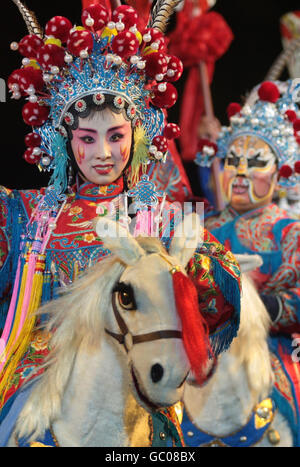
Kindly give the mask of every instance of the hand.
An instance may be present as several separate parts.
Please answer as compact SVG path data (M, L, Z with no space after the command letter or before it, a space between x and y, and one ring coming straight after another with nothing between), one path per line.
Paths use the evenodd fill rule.
M221 129L221 125L218 119L214 117L212 118L207 116L203 116L198 127L197 134L199 138L204 138L208 139L212 141L216 141L217 138Z

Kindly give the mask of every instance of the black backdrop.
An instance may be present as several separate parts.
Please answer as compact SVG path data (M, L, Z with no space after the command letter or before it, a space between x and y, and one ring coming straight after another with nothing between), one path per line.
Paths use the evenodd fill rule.
M217 62L214 80L212 87L212 93L216 115L222 123L226 123L226 107L230 101L239 101L253 86L262 81L269 68L282 49L279 28L279 17L286 12L300 8L300 0L218 0L214 10L222 14L232 29L234 34L235 38L228 52ZM22 103L10 99L8 93L6 102L0 103L1 127L0 155L1 159L0 172L0 183L10 188L35 188L46 184L48 180L47 174L40 174L37 168L29 165L21 158L25 150L24 137L30 130L24 123L21 116ZM1 68L0 77L5 80L13 70L19 67L21 60L18 52L12 52L9 47L11 42L20 40L27 32L25 25L17 10L16 6L10 0L2 0L1 5L2 9L0 17L0 64ZM40 24L44 25L52 16L60 15L69 17L73 23L80 24L81 8L81 0L52 0L47 2L38 0L27 0L27 6L37 14ZM178 103L172 110L170 121L175 121L178 117ZM194 190L198 191L197 187L193 186Z

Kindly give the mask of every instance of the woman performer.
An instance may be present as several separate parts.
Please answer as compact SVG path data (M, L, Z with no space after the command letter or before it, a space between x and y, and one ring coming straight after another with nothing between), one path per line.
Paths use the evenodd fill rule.
M2 344L6 351L2 353L0 391L3 405L2 418L7 413L17 389L21 387L30 371L40 364L48 350L46 345L32 345L38 337L35 319L32 314L40 304L55 297L57 287L74 281L79 273L109 254L93 229L93 220L98 216L108 216L130 225L127 200L132 196L139 220L134 233L149 233L148 223L143 222L145 213L158 224L161 239L167 247L179 217L164 202L165 195L158 192L146 173L149 164L164 161L168 147L168 139L178 135L178 126L170 123L165 126L164 109L174 104L177 96L172 82L180 76L182 70L179 60L167 54L163 35L158 28L161 23L157 18L142 34L136 29L137 15L132 7L120 6L110 14L102 5L91 5L82 12L82 26L74 27L67 18L54 17L47 24L44 33L24 6L17 1L29 27L30 34L11 46L24 56L22 68L12 73L8 83L14 98L28 97L22 113L24 121L34 129L26 138L26 160L46 170L53 169L49 187L38 190L15 191L1 188L1 302L3 321ZM205 230L203 243L189 265L189 272L202 298L199 306L209 329L212 347L216 354L227 348L238 329L240 300L239 269L233 256ZM157 216L151 216L161 197L163 201ZM163 4L171 11L174 2L169 0ZM164 446L170 435L161 440Z

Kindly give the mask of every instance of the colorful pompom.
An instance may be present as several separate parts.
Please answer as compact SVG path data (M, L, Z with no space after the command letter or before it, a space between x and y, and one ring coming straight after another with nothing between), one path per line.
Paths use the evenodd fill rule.
M33 103L29 102L24 105L22 112L23 119L25 123L31 126L36 126L38 127L43 125L47 120L50 112L50 108L46 106L40 105L37 103Z
M107 9L103 5L99 4L93 4L86 7L83 11L81 18L83 26L90 30L94 31L98 31L102 29L109 21L109 13Z
M291 110L287 110L285 113L286 116L289 121L293 123L297 120L297 115L295 111Z
M25 138L25 144L28 148L31 147L37 147L41 145L42 141L41 136L36 133L32 132L28 134L27 134Z
M294 130L296 133L300 131L300 119L296 119L293 123L293 126Z
M151 100L152 100L153 105L154 105L161 108L170 108L176 103L178 95L176 88L170 83L163 83L156 85L153 90L154 94L154 95Z
M21 55L28 58L37 58L37 55L39 50L44 44L43 40L36 35L32 34L28 35L27 35L19 42L19 46L18 49Z
M228 118L229 119L236 114L240 112L242 108L240 104L235 102L233 102L228 105L226 110Z
M156 147L159 152L165 153L168 149L168 142L166 137L164 136L156 136L152 141L152 145Z
M173 123L168 123L165 127L163 133L163 134L166 138L170 140L175 139L179 137L181 133L180 128L177 124Z
M31 85L34 89L36 91L40 91L43 89L44 85L43 74L41 70L29 66L24 68L24 71L23 76L20 80L20 87L26 94Z
M169 55L167 58L168 62L168 67L166 75L166 80L171 82L175 82L176 81L182 76L183 70L183 64L181 60L177 57L173 55Z
M159 81L161 81L164 77L165 73L167 72L168 66L167 60L165 55L162 53L158 52L158 53L151 54L145 57L146 66L145 67L146 74L150 77ZM158 75L162 75L161 77Z
M8 86L9 89L14 92L16 91L20 92L22 96L25 96L26 94L22 85L23 84L21 84L24 78L26 73L23 71L26 69L18 69L13 71L9 77L7 82Z
M155 28L146 28L143 33L143 42L142 47L145 47L145 54L150 52L148 46L151 46L152 52L155 50L162 52L166 52L166 44L164 36L162 32ZM151 44L155 44L154 48Z
M278 88L273 82L267 81L263 83L262 83L259 89L258 90L258 95L261 100L273 103L277 102L280 96L280 93Z
M129 28L134 26L137 25L138 21L138 15L136 11L133 7L126 5L120 5L113 11L112 15L112 19L115 23L119 22L119 21L123 23L125 27L125 29L129 29Z
M300 174L300 161L296 161L294 165L294 169L295 173Z
M292 175L293 171L291 167L289 165L285 164L284 166L283 164L279 171L279 177L288 178Z
M32 147L29 147L25 152L23 158L24 156L25 161L30 164L36 164L40 161L42 152L39 153L41 154L36 154L35 151L36 148Z
M217 153L218 149L218 147L216 143L205 138L200 138L198 141L197 148L199 152L203 152L203 149L206 147L211 148L214 152L213 156L214 155Z
M119 56L124 59L132 55L135 55L139 47L139 43L136 35L132 32L127 30L118 34L112 41L111 45L113 52Z
M71 54L77 57L81 57L80 56L83 51L88 51L86 52L91 53L93 49L94 39L93 41L93 36L91 32L83 29L84 30L78 30L78 29L72 32L71 32L68 39L67 44L68 49Z
M56 16L51 19L50 19L46 25L45 30L46 35L54 37L58 39L63 43L67 42L68 37L71 29L72 29L72 24L69 19L66 18L62 16Z
M51 67L55 66L60 68L65 65L64 56L65 58L65 52L64 48L52 43L47 43L40 48L37 55L37 59L42 68L46 70L51 70Z

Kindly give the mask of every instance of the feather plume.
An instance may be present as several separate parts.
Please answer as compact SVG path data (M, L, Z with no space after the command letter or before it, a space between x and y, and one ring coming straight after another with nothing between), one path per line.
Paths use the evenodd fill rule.
M42 27L40 26L34 13L27 8L20 0L12 0L13 2L18 8L26 24L29 34L34 34L43 39L44 33Z
M165 32L168 22L174 12L176 7L180 2L182 0L157 0L157 1L152 10L151 17L152 17L149 23L149 27L158 29L163 33Z
M264 80L265 81L274 81L279 79L286 65L287 65L293 54L300 46L300 39L296 39L290 43L288 47L285 51L281 52L269 70Z

